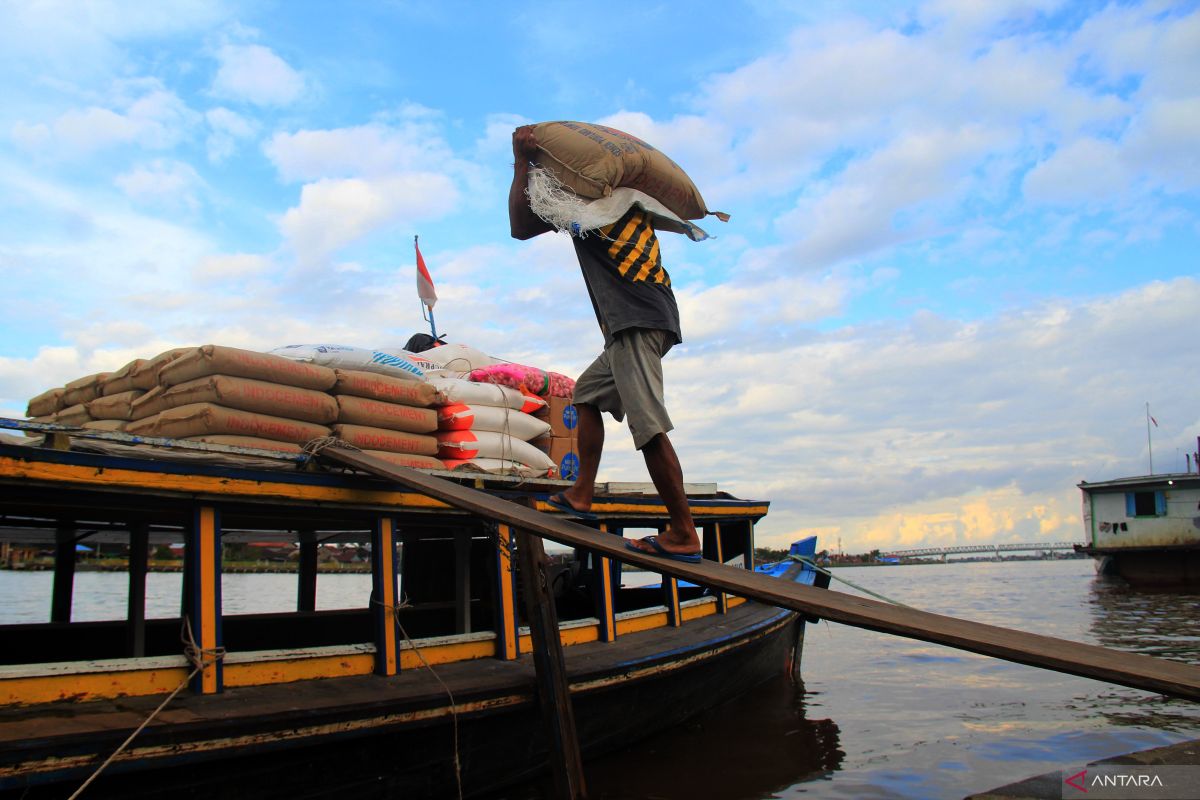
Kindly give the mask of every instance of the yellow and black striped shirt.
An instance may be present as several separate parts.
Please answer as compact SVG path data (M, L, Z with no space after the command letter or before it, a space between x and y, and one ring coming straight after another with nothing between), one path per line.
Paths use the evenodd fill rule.
M581 269L607 346L615 334L630 328L662 329L673 333L676 344L681 341L678 310L669 275L663 266L659 245L651 217L635 206L615 223L590 232L584 239L573 238Z
M662 264L658 239L647 214L635 208L618 222L601 228L596 232L607 241L606 251L620 276L633 281L648 281L670 286L670 279Z

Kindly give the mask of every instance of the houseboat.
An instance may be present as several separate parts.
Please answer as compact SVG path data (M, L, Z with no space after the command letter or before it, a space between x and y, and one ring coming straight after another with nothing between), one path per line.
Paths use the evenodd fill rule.
M0 438L0 540L54 551L45 622L0 625L0 798L68 797L86 785L83 797L425 797L478 795L547 772L550 747L537 707L535 671L523 605L514 530L368 474L321 466L319 457L143 438L8 420L0 426L42 439ZM550 575L580 747L586 756L631 744L728 700L799 662L805 621L795 614L666 577L656 586L625 586L620 562L578 549ZM227 613L222 607L222 546L233 542L299 543L295 609L286 613ZM754 529L769 503L735 498L712 486L688 485L691 510L703 532L704 558L754 569ZM72 615L77 546L124 544L129 553L127 613L118 620L79 622ZM324 543L359 544L370 555L371 587L354 610L317 609L317 548ZM668 518L661 500L640 486L600 485L590 525L627 536L662 529ZM146 618L147 554L152 548L183 542L182 598L172 618ZM536 509L555 514L545 498L568 483L438 472L499 497L533 502ZM823 584L805 562L769 568L782 580ZM810 539L795 554L812 556Z
M1076 550L1095 557L1100 574L1117 576L1136 586L1169 588L1200 586L1200 474L1178 473L1125 478L1093 483L1080 482L1086 542Z

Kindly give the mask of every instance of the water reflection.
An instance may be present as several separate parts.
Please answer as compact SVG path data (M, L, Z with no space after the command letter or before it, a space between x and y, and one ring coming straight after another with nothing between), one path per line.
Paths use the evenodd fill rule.
M759 798L773 795L789 787L823 778L839 768L845 755L840 748L838 725L830 719L807 719L804 685L781 676L677 729L625 751L589 761L586 766L589 796L611 800L627 798Z
M1135 589L1121 580L1098 576L1092 585L1088 603L1091 619L1089 630L1098 643L1110 648L1193 664L1200 665L1200 593ZM1192 731L1196 725L1194 703L1130 690L1115 689L1099 693L1086 699L1114 725L1147 727L1171 731Z

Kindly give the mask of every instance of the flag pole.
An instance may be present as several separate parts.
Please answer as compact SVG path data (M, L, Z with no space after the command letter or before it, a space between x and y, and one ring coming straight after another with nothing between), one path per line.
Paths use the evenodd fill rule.
M1149 410L1149 405L1147 400L1146 405L1146 421L1147 437L1149 460L1149 465L1150 475L1154 475L1153 462L1151 428L1151 418Z
M422 298L421 303L423 319L430 323L432 337L436 340L438 336L436 329L436 325L432 306L425 303ZM419 266L422 260L419 251L418 236L414 234L414 248Z

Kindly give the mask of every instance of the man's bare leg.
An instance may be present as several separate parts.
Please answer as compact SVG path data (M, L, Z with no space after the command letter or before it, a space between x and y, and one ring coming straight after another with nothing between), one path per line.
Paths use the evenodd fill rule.
M596 407L588 404L576 404L578 419L577 441L579 460L579 469L574 485L562 494L570 506L580 511L589 511L592 504L598 467L601 459L605 436L602 415Z
M652 480L670 515L670 523L668 529L657 537L658 543L669 552L688 554L699 552L701 547L684 488L682 468L675 451L667 435L663 433L655 436L642 450L645 461ZM637 548L653 553L653 548L639 543Z

